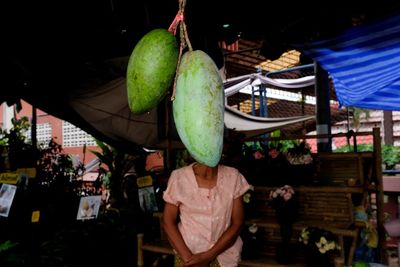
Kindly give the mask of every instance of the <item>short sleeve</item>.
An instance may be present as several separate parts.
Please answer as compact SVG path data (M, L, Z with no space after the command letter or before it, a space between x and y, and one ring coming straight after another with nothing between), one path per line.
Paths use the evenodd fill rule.
M179 202L177 198L178 192L178 178L176 174L176 172L172 172L170 177L168 181L167 187L163 194L163 198L165 202L178 206L179 204Z
M235 199L241 196L247 191L249 190L250 186L244 176L239 172L237 172L237 179L235 185L236 183L234 190L234 199Z

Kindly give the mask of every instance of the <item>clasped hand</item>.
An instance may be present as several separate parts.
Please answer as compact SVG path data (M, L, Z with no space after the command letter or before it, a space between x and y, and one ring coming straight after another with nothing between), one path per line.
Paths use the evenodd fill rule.
M199 267L208 267L208 265L213 259L213 257L207 252L203 252L195 254L194 254L184 261L184 266Z

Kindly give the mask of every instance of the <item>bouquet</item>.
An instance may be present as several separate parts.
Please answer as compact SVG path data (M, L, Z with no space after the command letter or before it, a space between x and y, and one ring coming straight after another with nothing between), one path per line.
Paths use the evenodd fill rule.
M313 160L312 157L311 152L311 148L309 144L303 141L291 148L287 151L286 157L290 164L296 165L303 164L311 164Z
M280 232L282 243L278 245L277 250L277 259L278 263L285 265L291 262L293 258L292 250L288 247L293 233L292 225L295 219L296 207L294 200L294 196L295 192L293 188L289 185L285 185L281 187L271 191L269 197L271 205L275 210L277 220L279 224L280 228Z
M295 194L294 189L289 185L285 185L281 187L271 191L270 192L269 198L272 204L272 207L276 209L280 207L287 202L288 202L292 199L294 194Z
M293 221L295 216L295 205L294 198L295 192L291 185L285 185L281 187L274 190L270 191L269 199L271 206L275 209L277 216L278 221L281 223L289 223Z
M331 232L327 230L316 227L307 227L303 228L300 234L299 241L310 248L322 254L328 253L328 252L341 249L336 240L336 236Z

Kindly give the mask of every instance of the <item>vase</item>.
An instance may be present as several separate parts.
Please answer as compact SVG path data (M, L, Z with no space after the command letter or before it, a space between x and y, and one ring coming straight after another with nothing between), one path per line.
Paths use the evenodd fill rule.
M290 245L290 241L293 234L293 223L295 219L295 206L293 201L289 201L287 202L283 202L276 210L276 215L280 228L281 243L277 247L277 260L279 264L288 264L294 262L294 249Z
M315 247L309 247L307 250L307 256L306 260L307 267L333 267L333 265L331 261L330 260L330 254L328 253L320 253L318 249Z
M280 223L280 227L281 243L277 245L277 255L276 253L278 263L284 265L289 264L294 262L295 254L295 248L291 245L290 241L293 233L292 226L292 222L287 222L289 223Z
M287 201L279 201L275 206L275 212L278 223L283 225L286 224L292 225L295 220L297 207L296 208L296 203L293 198Z

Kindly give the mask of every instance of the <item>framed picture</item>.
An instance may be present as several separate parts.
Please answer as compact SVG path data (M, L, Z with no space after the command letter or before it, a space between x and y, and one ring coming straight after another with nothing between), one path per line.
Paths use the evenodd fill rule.
M8 217L9 213L13 200L17 188L15 185L3 184L0 189L0 216L4 217Z
M97 218L99 210L101 203L101 198L100 194L95 196L89 196L81 197L77 215L77 220L84 220L93 219Z
M146 212L154 212L158 211L157 203L156 200L155 196L154 187L152 186L148 186L150 187L139 188L138 192L140 205L141 209Z

